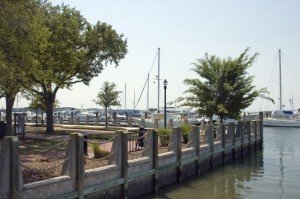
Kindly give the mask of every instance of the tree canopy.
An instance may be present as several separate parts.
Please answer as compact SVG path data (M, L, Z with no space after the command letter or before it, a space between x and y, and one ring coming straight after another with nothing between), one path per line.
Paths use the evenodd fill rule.
M12 109L16 94L21 91L23 87L28 81L28 77L26 73L30 67L34 67L38 62L36 54L44 49L44 45L48 35L47 29L43 27L42 21L41 23L38 2L34 0L24 0L14 1L4 0L0 2L0 97L6 97L6 113L7 119L6 132L7 136L12 134L12 128L11 121Z
M118 65L120 60L124 58L127 52L127 42L123 35L118 33L109 25L102 22L98 22L94 25L91 24L75 9L65 5L57 6L52 6L50 3L44 2L40 5L43 13L44 26L49 30L50 34L47 41L47 46L45 50L41 51L37 54L39 62L39 64L27 70L27 74L30 79L30 85L26 88L44 98L47 106L47 133L51 133L54 131L53 126L53 105L58 90L64 88L70 89L75 84L81 82L87 85L93 77L98 76L107 65Z
M184 100L182 105L197 108L199 114L210 117L214 114L218 114L221 118L228 117L237 119L240 117L241 111L250 106L257 97L261 97L273 101L273 100L265 95L269 92L264 88L257 90L253 84L253 78L255 77L248 74L247 69L253 65L258 55L257 53L251 56L247 54L249 50L248 48L236 58L230 58L222 59L214 55L210 56L206 53L204 58L198 59L196 63L193 63L192 71L196 73L199 77L194 79L185 79L184 82L189 88L184 92L189 95L181 100Z

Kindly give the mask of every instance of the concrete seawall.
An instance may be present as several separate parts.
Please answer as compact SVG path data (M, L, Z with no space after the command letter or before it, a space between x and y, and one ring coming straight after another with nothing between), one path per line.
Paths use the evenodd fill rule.
M153 129L149 129L145 135L144 140L144 147L142 157L134 160L128 160L128 136L122 131L118 131L113 141L111 156L109 161L110 165L90 170L84 170L83 137L81 134L71 134L68 147L66 152L68 159L63 166L62 176L42 181L24 184L22 174L18 148L18 140L14 137L5 137L1 146L0 163L0 198L135 198L147 193L156 192L163 187L172 183L179 182L192 175L199 175L209 169L213 169L213 167L240 158L245 155L261 148L263 140L263 135L262 120L258 121L239 122L237 125L231 124L226 128L221 124L215 129L212 124L201 127L203 128L195 127L189 134L188 144L182 144L182 133L179 128L175 128L171 134L169 144L165 153L158 153L159 143L160 138L157 132ZM259 118L262 119L262 113Z

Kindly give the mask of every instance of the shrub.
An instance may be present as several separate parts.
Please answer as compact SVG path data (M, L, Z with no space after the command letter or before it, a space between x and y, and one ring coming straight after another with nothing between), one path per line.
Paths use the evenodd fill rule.
M160 138L161 146L163 147L168 146L170 138L170 134L172 133L172 129L159 128L158 131L158 135Z
M109 152L107 151L101 150L99 144L95 143L93 145L94 157L95 159L99 159L105 157L109 155Z
M189 133L192 129L192 126L189 124L184 123L184 124L181 125L180 128L182 132L183 142L184 144L188 143L188 139Z

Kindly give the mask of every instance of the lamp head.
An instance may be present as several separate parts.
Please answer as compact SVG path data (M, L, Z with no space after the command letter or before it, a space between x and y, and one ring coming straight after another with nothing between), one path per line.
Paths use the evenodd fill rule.
M166 78L163 82L164 87L167 87L168 82L167 82Z

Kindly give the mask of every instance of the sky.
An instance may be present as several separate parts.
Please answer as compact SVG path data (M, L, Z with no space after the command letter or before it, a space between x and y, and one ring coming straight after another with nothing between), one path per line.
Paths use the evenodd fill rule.
M257 60L248 71L249 75L255 76L254 83L257 89L267 87L270 92L270 96L275 100L276 104L258 99L245 111L273 110L278 108L279 86L278 49L282 49L282 87L283 93L282 100L287 109L291 107L290 100L293 99L294 108L300 107L300 92L298 92L300 69L299 65L300 61L299 51L300 47L300 1L283 0L212 0L208 1L196 0L165 0L161 1L155 0L133 0L129 1L119 0L50 0L54 4L64 3L81 11L82 15L90 22L94 24L98 21L105 22L112 25L118 33L123 33L128 43L128 53L118 66L109 66L87 86L80 83L73 86L71 90L59 90L57 96L61 107L68 106L79 108L97 107L94 101L104 81L115 82L118 90L123 92L121 103L123 109L125 106L124 87L127 86L126 108L133 108L134 98L137 103L151 66L153 67L150 77L149 107L157 107L157 83L155 79L157 72L157 59L153 62L159 46L161 49L161 79L167 79L168 83L167 92L167 101L173 101L182 95L187 88L183 83L184 79L198 77L191 71L192 65L198 59L204 57L205 53L217 55L222 58L236 57L249 46L250 54L259 53ZM145 109L147 101L145 89L137 108ZM28 106L28 102L20 96L14 107L21 107ZM163 86L161 81L160 104L163 105ZM6 103L2 100L2 107Z

